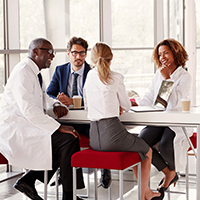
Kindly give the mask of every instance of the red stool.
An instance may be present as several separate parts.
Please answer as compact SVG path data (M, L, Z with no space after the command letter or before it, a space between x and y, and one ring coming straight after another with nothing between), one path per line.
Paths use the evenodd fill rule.
M97 168L104 169L110 169L119 170L119 192L120 200L123 200L123 171L124 171L130 167L134 166L139 165L138 170L138 199L142 198L141 197L141 170L140 163L141 165L141 160L138 153L134 152L107 152L97 151L90 149L86 149L81 151L74 154L71 158L71 165L73 168L73 199L75 200L76 198L76 168L82 167L87 168L94 168L94 174L95 200L99 199L98 198L97 191L97 176L96 174Z

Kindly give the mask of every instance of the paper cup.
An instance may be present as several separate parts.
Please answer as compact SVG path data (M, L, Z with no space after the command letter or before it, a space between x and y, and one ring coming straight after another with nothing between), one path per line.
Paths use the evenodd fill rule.
M73 102L74 108L81 108L82 98L81 96L76 95L74 96L73 97Z
M181 99L182 111L183 112L189 112L190 110L190 99Z

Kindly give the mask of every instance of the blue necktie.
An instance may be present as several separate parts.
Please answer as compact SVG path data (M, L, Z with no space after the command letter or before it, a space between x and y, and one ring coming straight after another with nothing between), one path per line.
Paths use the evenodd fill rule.
M39 73L38 76L39 82L42 89L42 84L43 82L41 73Z
M77 77L80 75L76 73L73 73L73 81L72 94L72 98L74 95L78 95L77 82Z

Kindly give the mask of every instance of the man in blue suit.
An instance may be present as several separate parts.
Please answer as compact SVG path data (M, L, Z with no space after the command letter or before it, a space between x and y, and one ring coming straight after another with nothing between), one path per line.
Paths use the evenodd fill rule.
M83 88L86 78L87 74L90 69L90 68L89 64L85 61L87 54L88 42L83 39L79 37L72 37L68 43L67 48L67 54L70 60L71 61L67 63L59 66L57 66L52 79L48 88L47 89L47 93L50 97L55 98L56 98L60 101L67 106L72 105L73 103L72 96L73 98L73 75L74 73L78 74L77 81L77 89L78 95L83 96Z
M87 51L88 45L87 41L79 37L72 37L69 41L67 45L67 54L70 60L71 61L67 63L56 67L55 71L49 86L48 86L47 90L47 94L51 97L57 99L67 106L69 106L73 104L73 99L72 101L73 93L73 81L74 77L73 75L74 73L78 74L77 80L77 95L79 95L83 97L83 89L87 74L89 72L90 68L89 64L85 61L87 55ZM89 136L89 130L90 126L89 125L77 124L73 124L73 126L78 132ZM61 183L61 177L59 176L58 180L60 185ZM55 185L55 181L51 185L51 186Z
M74 91L73 85L74 77L74 73L77 74L77 89L76 93L81 96L83 97L83 89L87 74L89 72L90 68L89 64L85 61L87 54L88 42L83 39L79 37L72 37L68 43L67 46L67 54L70 59L70 62L59 66L57 66L55 71L51 82L47 89L47 93L50 97L55 98L56 98L60 101L67 106L69 106L73 104L73 100L72 99ZM102 171L101 180L101 184L104 188L108 188L110 186L111 182L111 174L110 170L105 169ZM73 124L74 130L75 128L78 132L89 136L89 130L90 126L85 124ZM60 185L61 182L61 177L59 175L58 181ZM51 186L56 185L54 181L51 185Z

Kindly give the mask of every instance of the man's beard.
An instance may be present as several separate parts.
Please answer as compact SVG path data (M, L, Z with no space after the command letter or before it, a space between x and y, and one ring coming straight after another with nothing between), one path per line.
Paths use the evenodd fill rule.
M83 61L78 59L78 60L75 61L75 65L78 69L79 68L83 65ZM76 63L78 61L82 64L76 64Z

